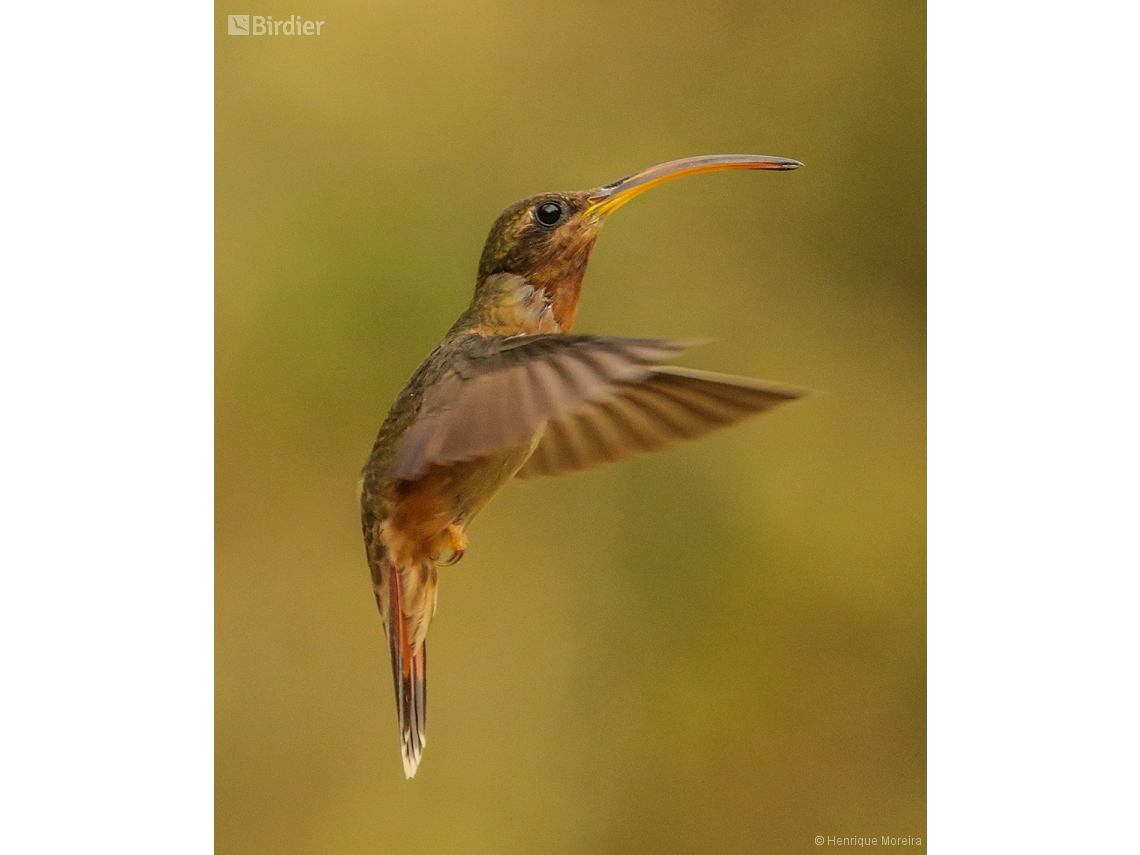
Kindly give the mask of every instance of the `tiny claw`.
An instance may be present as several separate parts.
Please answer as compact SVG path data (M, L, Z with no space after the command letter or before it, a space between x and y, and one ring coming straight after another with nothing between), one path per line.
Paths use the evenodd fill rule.
M437 566L443 567L452 566L458 563L463 557L465 553L465 549L463 548L452 551L450 556L445 560L441 560L437 561Z
M447 538L446 544L450 551L448 559L444 561L437 560L437 566L451 566L459 562L464 555L467 544L467 539L459 521L448 526L445 531Z

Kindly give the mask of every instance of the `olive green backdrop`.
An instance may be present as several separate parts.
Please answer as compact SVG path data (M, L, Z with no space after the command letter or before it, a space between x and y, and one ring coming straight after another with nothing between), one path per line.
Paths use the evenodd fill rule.
M761 3L297 2L216 8L216 836L218 853L744 853L816 851L815 835L925 836L925 13L920 3ZM827 393L692 445L562 480L510 485L476 520L464 562L441 572L440 604L431 635L429 742L416 780L402 776L387 652L365 565L355 494L359 471L393 396L467 303L483 238L501 208L532 192L589 188L667 159L726 151L795 157L807 165L794 173L722 173L679 180L642 196L610 218L586 275L578 331L711 339L680 363L809 386ZM320 37L227 37L227 13L325 20Z

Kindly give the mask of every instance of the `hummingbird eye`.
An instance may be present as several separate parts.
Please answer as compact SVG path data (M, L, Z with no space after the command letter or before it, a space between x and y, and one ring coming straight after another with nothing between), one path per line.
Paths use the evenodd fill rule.
M564 202L558 201L548 201L538 205L534 211L534 219L541 226L547 228L551 228L559 224L565 217L567 213L567 207Z

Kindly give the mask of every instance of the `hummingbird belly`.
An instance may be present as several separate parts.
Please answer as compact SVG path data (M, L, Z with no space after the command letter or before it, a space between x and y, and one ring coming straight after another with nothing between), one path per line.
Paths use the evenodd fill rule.
M537 435L532 442L496 456L444 465L432 465L419 479L392 483L385 492L388 513L381 535L384 545L397 567L407 567L438 560L445 550L460 554L466 545L466 528L477 513L515 474L530 455L537 440Z

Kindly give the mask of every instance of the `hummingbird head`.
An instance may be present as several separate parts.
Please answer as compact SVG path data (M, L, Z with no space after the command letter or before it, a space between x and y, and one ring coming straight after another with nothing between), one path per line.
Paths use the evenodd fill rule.
M569 330L589 255L600 232L602 218L590 214L590 191L572 193L547 193L533 196L515 203L502 212L492 228L484 247L479 268L479 288L488 278L497 274L513 274L526 280L553 309L560 326L565 330Z
M687 158L658 165L592 190L536 195L515 203L502 212L492 228L485 244L479 267L476 300L488 278L500 274L511 274L521 277L551 306L555 318L563 333L571 328L588 259L605 218L620 206L651 187L675 178L707 171L742 169L791 170L803 165L797 161L774 157L750 155L713 155Z

